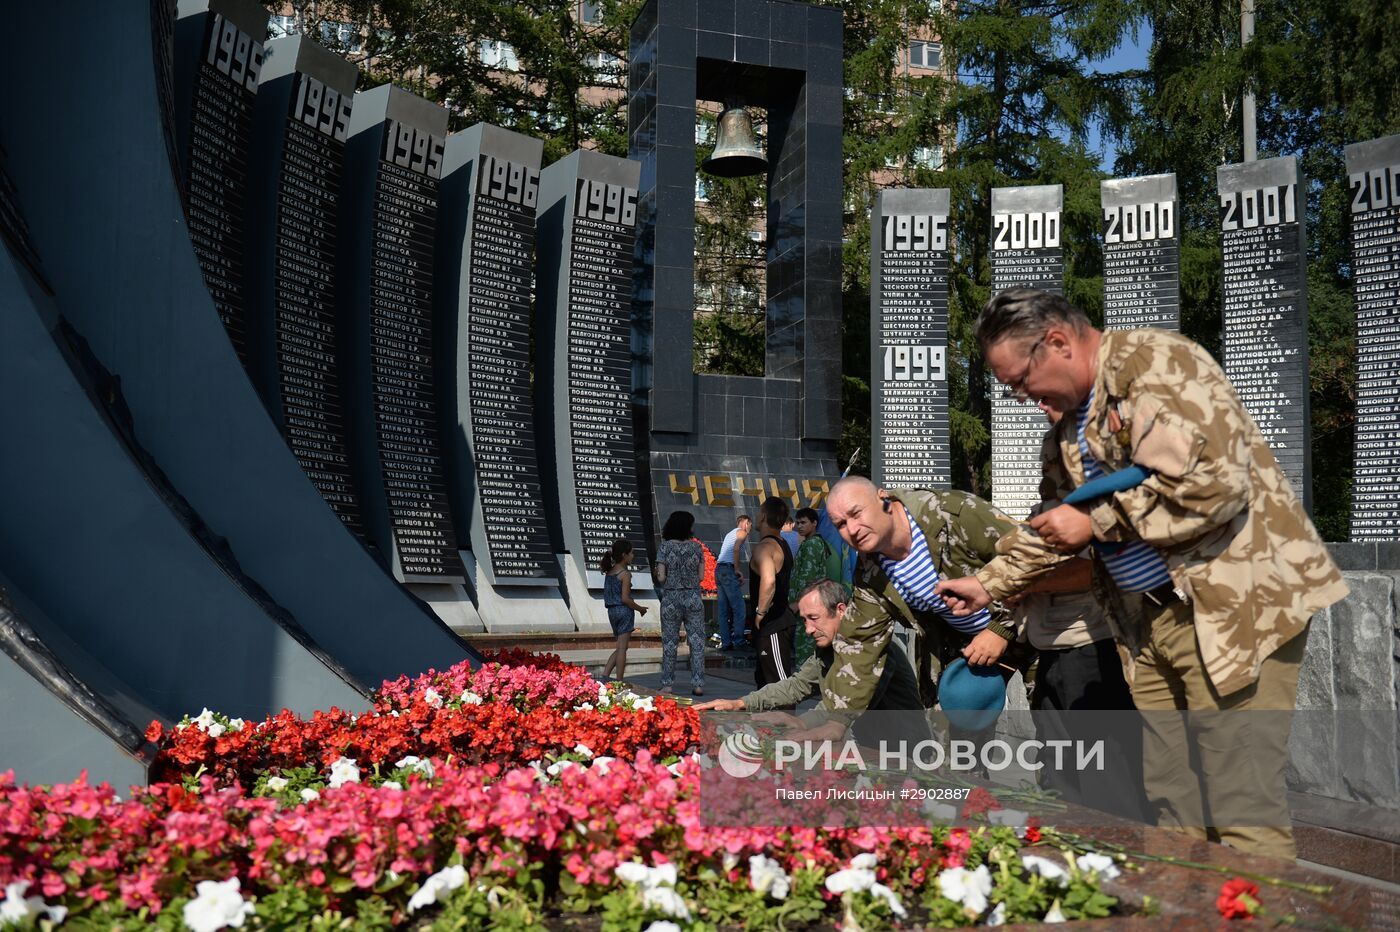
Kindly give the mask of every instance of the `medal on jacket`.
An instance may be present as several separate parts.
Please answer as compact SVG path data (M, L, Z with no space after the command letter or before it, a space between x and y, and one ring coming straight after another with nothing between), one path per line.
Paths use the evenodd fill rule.
M1129 423L1123 420L1115 406L1108 409L1107 416L1109 429L1118 445L1126 452L1130 449L1131 441Z

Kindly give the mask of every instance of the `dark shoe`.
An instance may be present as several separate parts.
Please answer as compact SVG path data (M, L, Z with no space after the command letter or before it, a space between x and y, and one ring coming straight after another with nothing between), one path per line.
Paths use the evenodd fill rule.
M697 696L703 696L704 692L703 688L699 687L692 688L692 695Z

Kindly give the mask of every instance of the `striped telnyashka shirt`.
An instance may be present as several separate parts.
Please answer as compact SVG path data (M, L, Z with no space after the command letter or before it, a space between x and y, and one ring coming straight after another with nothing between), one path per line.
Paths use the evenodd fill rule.
M1111 553L1100 547L1098 552L1111 576L1122 591L1133 593L1147 592L1171 581L1166 562L1153 548L1141 541L1134 541ZM1092 480L1104 475L1103 469L1090 453L1085 436L1088 411L1093 398L1093 391L1079 408L1077 420L1077 439L1087 479Z
M934 589L940 578L928 549L925 536L916 521L910 520L912 546L910 554L902 560L897 561L877 554L880 565L900 595L910 607L918 611L933 611L941 616L956 629L966 633L976 633L986 627L990 620L990 614L986 608L965 617L956 616Z

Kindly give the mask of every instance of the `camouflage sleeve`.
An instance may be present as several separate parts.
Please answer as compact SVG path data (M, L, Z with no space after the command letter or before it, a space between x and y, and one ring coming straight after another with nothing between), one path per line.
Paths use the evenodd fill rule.
M777 708L792 706L806 699L816 691L822 680L821 665L819 657L813 656L806 661L794 675L784 680L770 683L759 689L744 696L742 700L746 711L762 711Z
M959 515L957 531L962 538L961 543L967 553L975 562L984 564L998 556L997 544L1000 539L1018 527L1016 521L986 500L976 496L968 495Z
M1072 555L1061 554L1048 545L1026 525L1017 525L996 542L995 552L976 575L992 599L999 602L1019 594ZM1043 503L1064 498L1073 485L1061 455L1054 429L1047 431L1042 447L1042 478L1039 490Z
M1136 537L1155 547L1168 547L1192 540L1234 519L1249 503L1251 451L1249 422L1243 406L1218 365L1196 346L1176 343L1146 344L1130 358L1126 399L1119 411L1128 427L1132 460L1155 473L1135 488L1118 493L1090 509L1096 537L1104 541Z
M834 660L823 681L821 691L823 708L837 717L847 718L840 713L858 713L868 708L887 661L885 656L893 631L893 622L887 604L869 589L861 587L858 579L850 606L833 641Z

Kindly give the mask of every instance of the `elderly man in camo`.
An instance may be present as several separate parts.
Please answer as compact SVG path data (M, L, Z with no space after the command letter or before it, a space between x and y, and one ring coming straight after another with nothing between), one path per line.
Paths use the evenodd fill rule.
M1145 786L1160 823L1257 853L1295 857L1283 777L1287 756L1287 713L1273 716L1198 714L1183 722L1180 711L1293 709L1309 617L1345 596L1347 587L1266 442L1219 366L1200 346L1174 332L1159 330L1097 331L1082 312L1059 297L1028 288L995 295L977 321L977 338L990 369L1017 399L1037 402L1065 415L1054 429L1060 456L1048 459L1046 484L1061 499L1080 484L1135 464L1150 472L1145 481L1085 504L1054 506L999 542L999 556L968 578L942 581L939 592L958 611L975 611L990 601L1009 598L1093 541L1095 588L1115 619L1124 618L1119 594L1140 593L1144 610L1137 625L1118 625L1135 705L1145 714ZM1186 755L1194 744L1201 772L1194 773Z
M854 576L851 604L832 644L836 657L822 683L823 708L832 713L865 711L884 670L886 652L896 619L919 629L923 636L918 661L920 687L928 707L937 699L933 683L941 666L961 653L974 666L996 665L1015 637L1000 606L956 619L934 589L941 576L963 576L976 571L996 555L997 538L1015 528L1015 522L985 501L964 492L917 489L883 490L862 477L847 477L832 487L827 504L829 517L846 542L860 553Z

